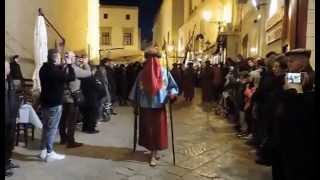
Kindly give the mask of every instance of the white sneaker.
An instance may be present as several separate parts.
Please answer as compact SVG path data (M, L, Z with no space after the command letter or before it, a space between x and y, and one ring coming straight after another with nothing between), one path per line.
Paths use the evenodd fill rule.
M41 160L45 160L47 156L47 149L43 149L42 151L41 149L41 152L39 156Z
M47 162L51 162L57 160L61 160L65 158L65 155L55 153L53 150L52 152L47 154L46 161Z

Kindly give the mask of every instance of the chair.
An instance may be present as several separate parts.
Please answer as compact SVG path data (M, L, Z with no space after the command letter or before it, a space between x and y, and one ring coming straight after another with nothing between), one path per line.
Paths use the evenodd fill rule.
M19 110L18 117L17 116L16 131L16 145L17 147L19 142L20 136L20 132L23 131L25 144L26 148L28 145L28 137L29 131L27 130L31 129L31 133L32 141L34 140L34 133L35 127L30 123L26 120L24 119L28 117L28 114L27 114L21 110ZM25 98L26 97L20 96L19 95L19 100L20 106L21 106L26 103ZM23 117L20 117L20 115L23 115Z

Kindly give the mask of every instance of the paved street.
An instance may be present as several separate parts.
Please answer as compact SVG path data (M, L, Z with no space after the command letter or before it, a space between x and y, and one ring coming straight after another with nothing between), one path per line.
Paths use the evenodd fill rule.
M57 137L56 151L67 155L66 160L49 163L40 162L37 158L40 133L36 132L36 138L27 149L23 147L23 143L16 147L14 153L14 159L22 168L14 170L15 174L7 180L13 180L127 180L207 180L211 179L224 180L271 180L271 171L270 167L261 166L254 163L254 153L250 147L245 145L244 141L237 138L231 126L226 120L216 116L206 108L200 105L199 94L198 92L195 101L191 104L187 104L183 101L179 99L173 107L174 125L175 134L176 166L172 166L171 145L169 150L161 151L161 159L158 166L154 168L149 166L147 153L145 149L139 146L136 153L132 153L133 115L131 107L116 107L117 114L110 122L98 124L98 129L102 132L93 135L85 134L79 131L76 134L76 139L80 142L86 143L83 147L72 149L68 149L58 144L58 138Z

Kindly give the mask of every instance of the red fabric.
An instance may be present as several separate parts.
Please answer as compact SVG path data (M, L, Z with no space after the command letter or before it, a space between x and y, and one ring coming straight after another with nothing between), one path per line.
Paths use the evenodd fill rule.
M246 87L245 92L244 90L245 100L244 98L245 104L244 109L247 110L251 105L251 99L253 94L255 93L256 89L257 88L252 88Z
M139 139L138 144L150 150L160 150L167 149L168 147L168 143L167 120L165 107L161 108L154 109L150 108L140 108L139 123Z
M163 84L161 72L161 66L159 61L158 58L154 57L149 58L151 59L147 59L146 63L141 73L141 79L142 85L144 90L152 96L156 95L156 94L161 88Z

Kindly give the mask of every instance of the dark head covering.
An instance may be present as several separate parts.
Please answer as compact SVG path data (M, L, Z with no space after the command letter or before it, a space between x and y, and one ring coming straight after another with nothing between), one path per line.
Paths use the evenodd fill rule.
M311 54L311 50L300 48L298 49L294 49L287 52L285 54L287 57L292 56L303 56L307 58L310 58Z

